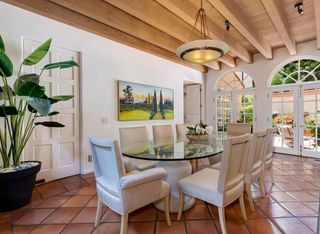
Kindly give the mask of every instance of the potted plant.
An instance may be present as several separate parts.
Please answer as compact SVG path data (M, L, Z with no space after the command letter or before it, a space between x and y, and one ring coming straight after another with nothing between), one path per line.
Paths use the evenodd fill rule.
M41 120L43 116L52 116L60 113L56 111L51 111L51 106L57 102L70 100L74 96L60 96L48 97L45 93L45 87L40 85L40 81L43 71L53 69L64 69L79 65L73 61L59 62L45 65L39 74L22 74L22 68L25 66L31 66L36 64L42 60L48 52L51 44L51 39L49 39L42 44L23 60L15 78L13 77L13 65L5 50L5 45L0 35L0 75L1 79L0 86L0 151L2 162L0 160L0 212L9 211L24 206L30 202L35 182L36 176L39 171L42 163L38 161L19 161L23 151L35 127L41 125L47 127L65 127L61 123Z

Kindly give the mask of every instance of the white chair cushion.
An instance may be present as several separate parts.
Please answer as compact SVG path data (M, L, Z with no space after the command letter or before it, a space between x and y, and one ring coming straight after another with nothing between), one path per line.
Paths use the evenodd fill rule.
M193 196L210 203L215 205L222 206L223 202L222 195L219 195L217 189L219 175L219 171L207 168L186 177L179 181L179 186L181 190L182 191L187 194L191 196Z
M147 169L154 168L158 162L157 161L145 160L136 159L130 158L131 170L138 170L142 171Z
M221 164L219 161L218 163L211 165L210 168L218 170L220 170Z

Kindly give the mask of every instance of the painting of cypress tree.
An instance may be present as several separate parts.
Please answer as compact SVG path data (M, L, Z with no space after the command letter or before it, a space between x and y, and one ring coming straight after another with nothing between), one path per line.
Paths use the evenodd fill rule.
M118 118L120 121L137 120L146 120L169 119L174 119L174 91L171 89L151 86L129 82L122 81L118 81L118 103L119 107Z

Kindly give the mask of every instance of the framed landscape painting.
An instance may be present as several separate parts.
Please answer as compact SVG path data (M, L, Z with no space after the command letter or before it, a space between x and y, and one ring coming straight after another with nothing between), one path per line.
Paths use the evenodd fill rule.
M141 120L151 120L170 119L174 119L174 90L172 89L156 87L147 85L139 84L123 81L118 81L118 101L119 105L118 112L118 118L120 121Z

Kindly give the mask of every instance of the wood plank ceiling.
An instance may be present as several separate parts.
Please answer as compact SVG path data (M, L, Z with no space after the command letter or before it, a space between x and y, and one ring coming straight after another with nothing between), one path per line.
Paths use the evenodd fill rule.
M184 42L189 41L196 14L200 4L200 0L33 0L29 1L23 0L0 0L36 13L99 35L124 44L204 72L209 68L220 71L222 65L230 67L237 67L237 61L242 60L247 63L253 63L253 54L260 53L267 59L272 59L274 48L286 47L290 56L297 53L296 44L317 39L317 48L320 49L320 0L303 0L304 15L298 14L294 6L299 0L203 0L208 19L207 20L210 38L222 40L229 44L231 51L217 61L202 65L186 63L175 56L175 49ZM226 31L225 25L225 19L231 23L230 31Z

